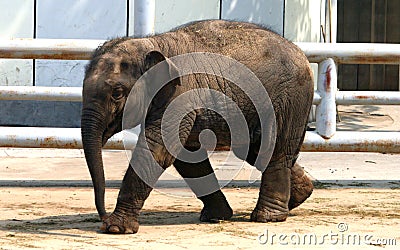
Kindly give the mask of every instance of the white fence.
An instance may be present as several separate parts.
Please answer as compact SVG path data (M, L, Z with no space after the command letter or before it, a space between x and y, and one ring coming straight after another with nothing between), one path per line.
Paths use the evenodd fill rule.
M351 44L341 43L333 44L311 43L296 43L307 55L310 62L319 64L317 89L314 95L314 102L317 106L316 113L317 126L315 132L307 132L302 149L304 151L352 151L375 152L387 152L400 153L400 132L348 132L336 131L336 104L349 105L355 104L382 105L400 105L400 92L356 91L337 91L337 76L336 63L359 64L400 64L400 44ZM47 59L80 60L89 59L94 49L105 41L99 40L71 40L43 39L29 40L22 39L18 40L0 40L0 58ZM0 147L24 147L81 148L80 129L72 128L26 128L0 127ZM34 87L0 86L0 100L27 100L62 101L81 101L81 88L77 87L58 88L48 87ZM122 135L117 133L104 148L115 149L123 149ZM133 138L129 143L132 147L136 142L137 138Z

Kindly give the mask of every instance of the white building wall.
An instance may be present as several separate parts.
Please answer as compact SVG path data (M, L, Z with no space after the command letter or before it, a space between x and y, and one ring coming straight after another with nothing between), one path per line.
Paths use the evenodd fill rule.
M246 21L259 24L264 25L274 31L282 35L283 34L284 14L284 0L222 0L222 8L221 10L222 18L231 20Z
M322 22L321 18L325 19L324 13L321 12L321 8L323 11L325 7L325 0L285 0L285 19L284 36L288 39L292 41L301 42L320 42L321 38L321 29L320 25L325 22Z
M297 42L324 42L321 30L321 25L325 26L325 4L326 0L285 0L285 14L284 16L285 20L284 33L284 37L292 41ZM317 79L318 65L316 64L310 64L314 74L314 79ZM316 87L316 80L314 86Z
M158 33L164 32L176 27L192 21L208 19L219 19L220 7L220 0L156 0L156 13L155 28L155 32Z
M34 32L34 0L15 0L11 1L7 0L0 0L0 39L23 38L33 38ZM12 86L17 85L23 85L28 86L33 84L33 65L32 60L0 59L0 85L8 85Z
M0 0L3 5L0 8L0 12L15 12L14 20L22 20L27 19L26 14L28 10L32 12L29 25L25 22L10 28L12 22L5 20L1 20L0 33L4 30L14 31L6 38L22 38L77 39L105 39L127 35L127 12L128 0L115 1L101 0L70 0L66 1L46 0L33 1L23 0L14 1ZM18 70L12 70L16 67L20 68L21 64L11 60L5 65L0 63L0 85L28 85L57 87L62 86L82 86L86 61L50 60L35 60L32 67L32 60L27 61L31 64L25 63L26 72L22 81L18 81L19 75ZM9 125L50 126L75 127L80 127L81 103L59 102L13 101L2 101L0 115L0 125ZM9 79L16 79L12 84ZM35 11L37 16L32 17Z
M36 16L36 38L73 39L107 39L119 36L126 36L127 28L127 1L91 0L71 0L65 1L42 0L37 1ZM35 80L36 86L82 86L82 81L84 74L84 67L88 61L36 60L35 71Z

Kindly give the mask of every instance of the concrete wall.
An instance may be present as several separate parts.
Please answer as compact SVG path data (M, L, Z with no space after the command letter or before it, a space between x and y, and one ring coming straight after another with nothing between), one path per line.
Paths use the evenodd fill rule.
M40 38L107 39L119 36L133 35L133 20L134 0L120 0L116 1L100 0L70 0L66 1L44 0L35 1L31 0L0 0L0 38ZM229 19L247 21L262 24L295 41L319 41L320 9L320 0L156 0L156 8L155 31L159 33L191 21L206 19ZM70 86L81 86L84 72L85 61L25 60L0 60L0 85ZM0 125L43 126L80 127L80 103L13 101L0 101Z

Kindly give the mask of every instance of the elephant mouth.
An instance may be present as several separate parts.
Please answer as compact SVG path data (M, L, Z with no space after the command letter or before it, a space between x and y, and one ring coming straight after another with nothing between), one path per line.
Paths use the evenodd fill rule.
M102 135L102 146L104 146L111 137L115 134L121 131L122 126L122 122L116 121L114 121L109 124L105 130Z
M108 140L111 136L106 133L106 131L105 131L102 136L102 144L103 148L104 146L107 142Z
M108 128L103 132L102 139L102 146L104 146L108 141L116 132L114 132Z

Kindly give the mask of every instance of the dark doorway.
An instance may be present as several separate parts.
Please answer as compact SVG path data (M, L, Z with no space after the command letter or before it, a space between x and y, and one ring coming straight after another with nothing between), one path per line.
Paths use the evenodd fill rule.
M400 0L338 0L338 25L337 42L357 43L400 43ZM338 71L338 85L340 90L390 90L395 91L399 90L399 65L340 65Z

